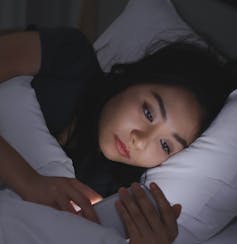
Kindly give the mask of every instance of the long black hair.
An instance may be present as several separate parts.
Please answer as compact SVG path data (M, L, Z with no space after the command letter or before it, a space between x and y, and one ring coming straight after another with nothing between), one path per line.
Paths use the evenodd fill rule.
M235 87L235 81L230 71L229 66L226 65L226 61L212 49L185 43L173 43L159 50L152 55L144 57L143 59L135 63L121 64L114 65L111 72L109 75L111 83L124 83L123 87L141 83L156 83L174 86L179 86L192 92L205 112L206 116L203 122L201 132L207 128L218 113L222 107L228 95Z
M88 87L88 93L78 101L78 108L76 112L76 126L73 133L65 147L65 151L73 160L77 178L91 187L104 196L109 195L117 191L120 186L127 186L134 181L139 181L141 175L145 172L145 168L138 167L127 165L117 162L113 162L105 158L99 150L98 143L98 122L102 108L109 99L130 86L138 84L151 83L156 83L182 87L192 92L205 112L205 116L200 133L207 128L220 110L232 89L233 82L230 73L225 67L225 63L212 51L206 48L185 43L173 43L159 50L153 54L145 57L137 62L122 64L117 64L112 67L111 72L105 74L93 84L93 88Z

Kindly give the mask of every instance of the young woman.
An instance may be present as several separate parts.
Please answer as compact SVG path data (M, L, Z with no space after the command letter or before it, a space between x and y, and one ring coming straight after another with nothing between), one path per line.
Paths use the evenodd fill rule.
M60 177L46 177L38 174L20 159L16 167L14 160L8 164L1 163L1 178L24 199L49 205L60 209L73 211L70 203L71 199L81 207L85 216L96 221L96 217L87 199L91 200L96 197L107 196L115 192L122 186L129 186L133 181L138 181L147 168L158 166L170 157L189 145L208 125L218 112L230 91L223 86L224 80L228 79L227 73L218 59L206 50L186 44L176 44L170 45L134 64L115 65L109 74L104 74L100 68L93 49L80 32L73 29L55 29L14 33L1 38L0 49L2 56L2 69L0 78L4 80L17 75L35 75L32 84L35 91L48 127L52 135L56 137L68 155L73 159L76 176L79 181ZM136 213L128 210L134 210L135 203L133 199L129 198L124 189L120 193L123 204L118 206L127 226L132 226L126 212L136 217ZM140 196L141 190L136 185L134 193ZM9 145L2 141L5 151L9 150ZM172 214L173 222L178 214ZM169 211L173 210L166 201ZM216 85L213 91L214 81ZM141 206L145 209L146 204Z

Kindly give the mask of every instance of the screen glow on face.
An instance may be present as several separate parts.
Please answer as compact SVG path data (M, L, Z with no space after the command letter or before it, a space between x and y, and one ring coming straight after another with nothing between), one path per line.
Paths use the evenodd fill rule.
M194 139L200 127L202 116L202 111L195 97L188 91L179 87L154 84L141 85L131 86L108 101L102 111L99 124L99 143L100 149L105 156L110 160L143 167L153 167L159 165L173 155L189 145Z

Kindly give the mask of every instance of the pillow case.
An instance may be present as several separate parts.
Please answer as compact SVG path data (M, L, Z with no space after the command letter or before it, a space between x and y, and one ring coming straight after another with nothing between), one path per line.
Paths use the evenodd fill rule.
M188 21L193 28L199 33L207 40L215 46L225 56L233 61L237 59L237 46L236 48L237 39L236 24L232 24L237 22L237 8L236 1L232 0L223 0L219 1L207 0L203 1L189 0L172 0L172 1L177 9L181 14L183 19ZM200 19L200 12L202 17ZM210 16L210 11L211 13L211 19Z
M179 225L186 229L186 231L191 232L194 238L198 240L205 240L214 235L227 225L237 214L237 152L236 148L237 142L237 89L229 97L224 107L208 129L188 148L168 159L162 166L148 170L146 174L146 185L153 181L157 182L164 192L167 197L172 203L179 202L183 205L182 213L179 219Z
M149 170L143 178L148 185L151 181L157 182L161 187L167 197L172 203L179 202L183 205L182 213L179 219L179 235L175 243L199 243L211 237L221 230L237 213L237 164L236 160L237 156L236 148L237 142L237 135L233 132L237 131L237 95L235 91L230 97L226 105L218 117L209 128L191 147L171 158L160 167ZM108 71L113 64L117 62L129 62L141 58L144 54L149 53L165 44L162 40L175 41L190 35L190 38L184 40L196 41L205 46L205 43L195 35L188 25L182 21L169 0L130 0L124 11L98 39L94 44L100 64L105 71Z
M124 10L121 14L94 43L94 47L97 53L97 56L101 66L104 71L108 72L113 64L117 63L134 61L142 58L145 54L154 52L154 51L163 46L168 42L184 39L187 41L196 42L202 45L205 45L198 35L182 20L169 0L130 0Z
M32 77L28 76L19 76L0 84L0 135L7 140L8 143L16 149L33 168L43 175L49 175L71 177L75 177L71 159L67 157L55 138L50 133L47 127L33 88L31 86Z

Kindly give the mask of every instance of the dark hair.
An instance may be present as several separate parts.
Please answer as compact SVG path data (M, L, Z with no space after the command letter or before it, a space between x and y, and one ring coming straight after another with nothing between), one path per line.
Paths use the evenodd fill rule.
M169 45L146 57L137 62L124 64L117 64L113 66L111 72L104 75L103 79L97 82L98 86L95 85L91 91L86 94L83 106L79 107L77 113L77 119L78 125L75 130L70 142L64 147L69 156L73 158L75 171L78 178L105 196L113 193L122 185L128 186L132 181L138 181L142 174L146 169L118 163L111 162L98 152L98 143L97 126L101 110L106 102L115 95L132 85L147 83L156 83L170 85L180 86L191 91L196 97L202 107L206 112L205 121L203 121L202 131L207 128L210 123L215 117L220 110L232 88L231 86L232 82L231 77L226 69L223 61L212 51L206 48L185 43L175 43Z
M233 84L234 80L226 66L226 62L213 49L187 43L173 43L159 50L152 55L145 57L138 62L123 64L117 64L113 66L111 71L108 75L111 84L119 83L119 91L131 85L146 83L155 83L174 86L180 86L192 92L205 112L205 116L200 133L205 130L216 116L224 104L226 99L230 92L234 89Z

